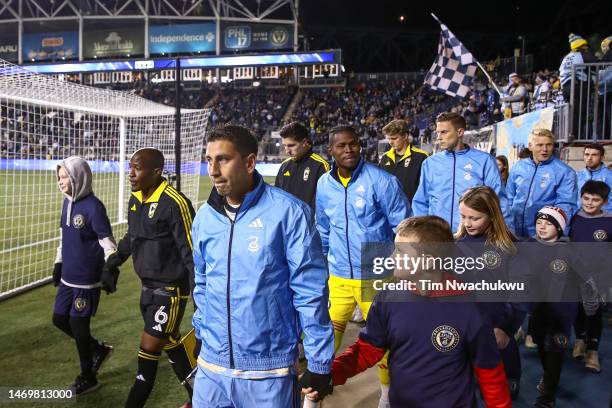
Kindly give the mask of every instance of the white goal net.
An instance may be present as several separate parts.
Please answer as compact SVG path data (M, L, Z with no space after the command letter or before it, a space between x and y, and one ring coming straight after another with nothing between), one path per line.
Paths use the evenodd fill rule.
M175 168L175 109L146 100L131 93L89 87L33 73L0 59L0 299L45 282L49 280L58 243L62 198L56 182L55 167L60 160L75 154L86 159L94 172L93 185L94 192L106 206L115 237L119 238L125 233L126 207L130 192L127 177L130 155L139 148L150 146L160 149L166 157L166 169L172 174ZM183 110L181 114L181 189L194 203L198 196L202 152L209 110Z

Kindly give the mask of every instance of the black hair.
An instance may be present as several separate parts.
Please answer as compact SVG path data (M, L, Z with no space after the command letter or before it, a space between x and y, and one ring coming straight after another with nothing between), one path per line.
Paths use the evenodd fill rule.
M605 152L604 148L601 144L595 143L592 143L585 145L584 150L589 149L593 149L599 151L599 152L603 158L605 154Z
M581 197L586 193L587 194L597 195L601 197L605 200L607 200L610 192L610 188L607 183L602 181L592 180L588 180L583 186L580 191Z
M258 147L257 139L251 131L245 127L239 125L229 124L225 124L214 128L209 134L207 138L207 142L210 143L215 141L224 140L231 142L239 153L244 157L253 154L257 155Z
M282 127L279 133L280 133L281 138L291 138L299 142L305 140L309 140L309 134L307 128L299 122L295 121Z
M329 133L329 145L331 148L334 144L335 140L335 136L340 133L347 133L351 135L352 135L353 139L359 143L359 135L353 126L337 126L333 128L332 128Z

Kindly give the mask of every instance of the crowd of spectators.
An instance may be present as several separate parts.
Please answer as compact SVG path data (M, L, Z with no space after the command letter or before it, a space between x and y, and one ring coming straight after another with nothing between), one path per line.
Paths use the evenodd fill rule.
M323 153L329 128L338 125L352 125L360 132L365 156L376 161L379 141L383 139L382 127L394 119L403 119L407 121L410 135L416 143L430 144L434 133L433 118L442 111L458 112L466 118L469 129L476 129L499 121L514 115L513 111L523 112L563 103L558 72L543 70L526 75L497 80L503 97L485 81L477 80L470 95L460 102L443 94L431 91L417 82L402 79L357 81L350 79L344 87L307 88L302 90L303 96L287 119L300 121L308 127L315 145ZM41 110L12 111L4 105L0 126L0 157L55 158L77 153L94 158L116 145L117 132L112 122L94 116L47 110L42 115ZM237 88L217 85L212 87L203 84L200 88L185 87L182 96L182 108L211 108L210 125L232 122L251 128L259 139L267 140L273 131L281 127L283 118L297 90L293 87L287 88ZM175 104L174 84L145 82L139 79L135 83L112 85L113 89L128 90L147 99L170 106ZM505 102L504 98L512 94L525 95L520 102Z

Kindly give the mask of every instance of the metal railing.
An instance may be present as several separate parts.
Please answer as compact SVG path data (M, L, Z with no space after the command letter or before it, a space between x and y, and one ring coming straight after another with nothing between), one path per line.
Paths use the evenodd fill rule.
M612 131L612 63L602 63L576 64L572 66L572 73L569 91L569 128L573 140L593 140L610 139ZM568 92L565 88L564 94Z

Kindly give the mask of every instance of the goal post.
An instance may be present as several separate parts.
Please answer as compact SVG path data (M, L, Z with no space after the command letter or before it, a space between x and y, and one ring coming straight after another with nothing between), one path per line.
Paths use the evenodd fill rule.
M131 194L126 175L129 170L129 158L134 151L144 147L155 147L162 151L166 160L166 170L172 173L176 167L175 154L175 108L152 102L132 93L96 88L59 80L31 72L0 59L0 300L49 281L58 244L61 210L63 198L57 184L55 170L58 163L67 156L78 155L87 160L93 172L93 191L105 205L116 239L121 238L125 232L127 202ZM181 109L180 157L181 191L195 203L198 197L201 160L207 123L210 111Z

